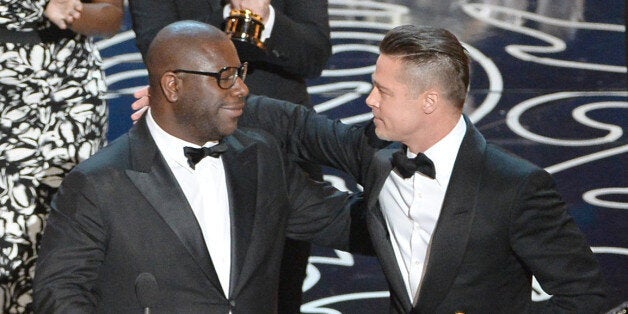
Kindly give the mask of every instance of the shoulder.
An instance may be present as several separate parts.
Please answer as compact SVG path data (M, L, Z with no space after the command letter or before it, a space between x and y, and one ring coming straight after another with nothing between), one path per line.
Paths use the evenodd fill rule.
M261 147L265 149L279 149L279 145L276 139L269 132L256 128L240 127L231 135L232 139L236 140L240 145L245 146L256 145Z
M76 166L73 171L79 171L86 174L94 174L102 172L106 172L115 169L125 169L129 167L130 163L130 147L128 134L124 134L106 146L84 161L83 161Z
M277 114L281 113L286 114L290 114L301 109L306 109L303 106L286 101L268 97L261 95L250 95L246 100L247 108L246 106L245 116L248 110L251 114L255 114L261 111L269 111Z
M528 181L532 178L537 178L546 181L552 181L551 175L542 168L528 160L525 159L505 149L491 143L487 143L486 149L485 168L486 174L492 178L501 178L506 182L517 182Z

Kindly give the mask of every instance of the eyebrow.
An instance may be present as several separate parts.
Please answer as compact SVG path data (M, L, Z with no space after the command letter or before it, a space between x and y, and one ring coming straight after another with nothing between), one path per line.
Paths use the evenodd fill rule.
M384 92L390 93L392 90L384 86L377 82L373 75L371 78L373 86Z

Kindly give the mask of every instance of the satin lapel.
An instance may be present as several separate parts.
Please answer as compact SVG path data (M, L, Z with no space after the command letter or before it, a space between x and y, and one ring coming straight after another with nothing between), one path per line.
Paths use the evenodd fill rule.
M242 271L248 261L247 254L251 240L256 210L258 182L257 179L258 172L257 163L258 158L256 145L252 144L244 146L233 136L224 139L230 148L222 156L225 167L229 196L231 219L232 255L231 262L230 296L234 297L245 281L248 274Z
M365 181L365 191L369 192L368 201L368 226L370 235L376 252L383 270L390 286L391 292L402 302L406 311L410 310L412 306L411 300L409 299L401 273L395 256L390 237L382 211L378 201L381 190L392 169L391 161L393 153L399 149L399 147L393 146L378 151L375 155Z
M421 313L430 313L435 312L436 308L445 297L458 273L456 271L462 260L470 234L470 228L474 216L476 197L481 179L486 143L483 137L465 116L467 130L456 159L452 174L438 222L432 237L427 268L425 273L420 292L418 306Z
M176 180L165 161L159 152L149 132L144 118L130 131L130 137L132 169L126 171L129 178L176 235L206 276L219 291L223 292L209 254L202 233L194 214Z

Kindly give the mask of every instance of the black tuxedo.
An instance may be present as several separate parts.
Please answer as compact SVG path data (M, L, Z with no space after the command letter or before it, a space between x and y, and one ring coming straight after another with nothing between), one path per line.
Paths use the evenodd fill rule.
M597 262L576 224L566 211L565 205L556 191L553 180L547 172L488 143L467 118L467 129L456 160L436 227L433 233L418 302L414 308L406 290L395 256L378 198L385 181L392 169L392 154L400 148L399 143L387 143L377 139L373 132L373 124L366 126L347 126L293 105L270 106L265 103L255 103L247 107L247 112L239 122L243 125L261 127L274 134L288 151L308 161L317 162L343 170L352 175L363 186L367 209L366 218L370 237L390 287L392 313L451 313L458 311L469 313L541 313L548 312L595 313L599 311L605 293ZM548 302L531 302L531 275L536 276L545 291L554 296Z
M229 148L222 156L226 171L231 220L232 255L230 293L229 298L224 295L197 221L181 189L150 135L145 121L141 120L131 131L76 167L65 179L54 201L40 252L34 290L37 313L59 312L64 313L80 312L141 313L133 284L140 273L147 272L154 275L160 288L160 294L152 313L242 313L276 313L278 274L285 236L346 249L351 215L343 206L349 198L327 185L323 187L306 179L298 169L284 160L276 143L267 135L249 130L239 130L224 140Z
M275 20L272 35L266 42L268 52L265 56L252 53L247 49L238 49L242 61L249 61L249 73L245 82L252 93L306 105L310 103L305 79L319 77L331 54L331 48L327 0L272 0L271 4L275 10ZM133 21L133 28L136 34L138 47L144 57L152 40L160 29L173 22L183 20L197 20L223 29L223 6L225 1L209 0L132 0L129 3Z
M250 45L244 44L236 45L240 59L249 62L246 84L253 94L263 95L304 105L311 106L310 98L307 92L306 79L319 77L331 55L331 47L328 10L328 2L324 0L272 0L271 4L275 11L275 19L271 37L265 41L267 48L265 54ZM224 29L223 6L229 1L223 0L131 0L129 3L138 47L145 58L150 43L160 29L173 22L181 20L197 20ZM297 313L300 305L300 291L309 254L309 244L288 239L281 274L280 308L284 311ZM300 166L315 179L322 179L321 167L301 162Z

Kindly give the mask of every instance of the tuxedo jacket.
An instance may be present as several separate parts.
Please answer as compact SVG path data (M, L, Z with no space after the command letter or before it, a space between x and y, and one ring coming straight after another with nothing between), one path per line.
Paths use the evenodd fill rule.
M408 295L395 256L378 198L385 181L393 169L391 163L392 155L402 145L377 140L372 122L366 126L349 126L326 118L311 111L288 104L268 106L261 103L250 105L240 123L263 128L277 136L286 150L309 161L320 163L343 170L353 176L364 188L368 232L390 288L392 313L452 313L459 311L466 313L599 313L605 293L598 264L580 230L566 211L565 205L555 188L553 180L547 172L486 142L484 138L466 117L467 130L458 153L437 224L433 233L418 301L414 306ZM531 275L536 277L545 291L553 296L548 302L531 302Z
M229 149L222 156L226 172L231 222L231 275L229 296L224 295L197 221L181 189L150 135L143 119L128 133L77 166L64 180L54 200L43 238L34 285L36 313L140 313L141 309L133 284L140 273L154 274L160 293L153 300L152 313L276 313L278 273L285 236L346 250L351 216L343 206L348 203L348 196L330 187L306 179L298 169L285 161L276 143L268 135L248 130L239 130L225 139Z
M274 25L271 37L266 40L266 54L260 50L252 49L251 45L236 45L241 60L250 62L246 83L252 93L306 105L310 104L305 79L319 77L331 54L331 44L327 0L272 0L271 4L276 12ZM150 43L160 29L171 23L182 20L197 20L224 29L223 7L226 1L214 0L130 0L129 5L138 48L145 58Z

